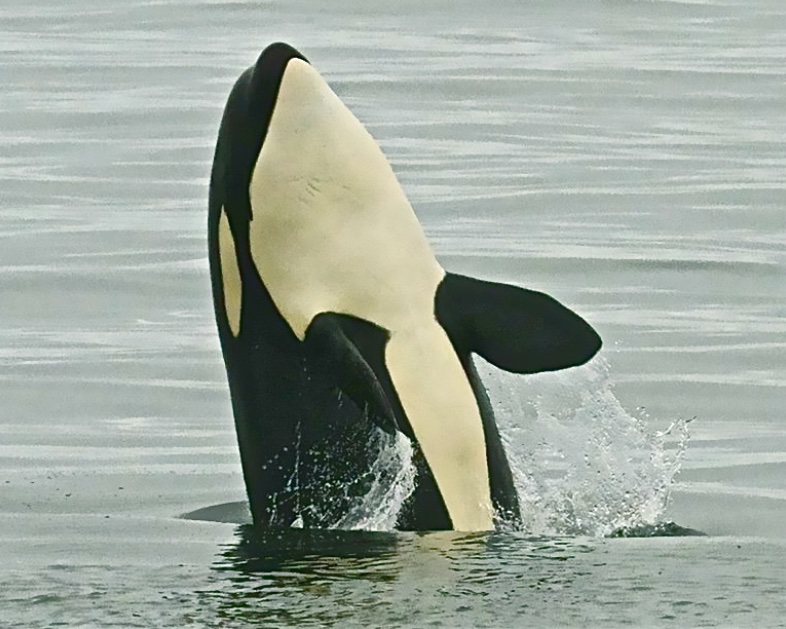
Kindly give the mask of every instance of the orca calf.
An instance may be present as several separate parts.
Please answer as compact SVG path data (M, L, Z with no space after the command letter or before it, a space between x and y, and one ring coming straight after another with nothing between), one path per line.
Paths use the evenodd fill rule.
M215 312L227 373L247 493L255 525L322 527L338 522L355 499L368 491L376 450L370 446L378 430L403 432L412 442L417 473L415 490L400 510L398 528L412 530L452 529L478 532L520 518L518 497L490 403L470 357L475 352L501 369L524 374L562 369L587 362L601 347L600 337L582 318L543 293L448 273L437 262L409 203L380 147L303 56L287 44L275 43L264 50L255 65L240 76L229 96L220 127L211 176L209 204L209 255Z

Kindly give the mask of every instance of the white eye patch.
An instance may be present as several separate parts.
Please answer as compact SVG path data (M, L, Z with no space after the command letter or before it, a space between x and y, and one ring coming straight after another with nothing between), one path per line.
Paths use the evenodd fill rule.
M237 337L240 330L242 295L242 280L237 261L236 248L225 211L222 206L220 213L218 230L219 256L223 291L224 307L230 330L233 336Z

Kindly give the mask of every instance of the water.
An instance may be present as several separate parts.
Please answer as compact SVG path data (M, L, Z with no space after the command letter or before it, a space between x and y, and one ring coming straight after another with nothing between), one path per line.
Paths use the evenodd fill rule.
M786 135L786 10L778 0L428 3L207 2L54 2L9 0L0 19L0 200L0 627L425 626L785 626L786 520L786 231L783 139ZM266 44L279 38L301 48L378 139L394 165L442 264L452 270L547 291L585 316L605 338L600 358L581 369L523 379L484 369L514 462L528 530L482 535L288 531L262 538L242 526L244 492L210 302L205 246L207 178L221 110L232 82ZM709 534L705 537L607 539L611 529L668 519ZM351 525L385 529L386 514L360 507ZM201 521L177 516L212 507Z

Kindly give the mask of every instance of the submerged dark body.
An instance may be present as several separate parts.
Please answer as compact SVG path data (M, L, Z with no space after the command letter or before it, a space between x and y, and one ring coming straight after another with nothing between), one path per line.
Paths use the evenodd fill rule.
M217 321L228 378L245 480L254 521L256 525L290 526L298 519L307 527L335 525L346 513L352 503L367 492L377 449L373 446L379 430L404 432L416 445L417 487L399 515L398 528L423 530L453 528L448 510L417 442L384 360L389 332L377 323L345 314L325 312L313 318L302 341L297 337L277 308L251 256L249 225L253 215L249 194L250 179L265 139L287 61L304 57L286 45L275 44L264 51L255 66L241 75L230 95L221 125L211 178L208 227L211 276ZM600 347L600 338L584 320L544 294L447 273L434 296L434 316L446 332L474 392L482 420L492 501L498 520L516 523L520 516L515 487L486 393L472 363L472 351L509 372L530 373L564 368L586 362ZM242 283L240 329L233 335L225 308L218 240L219 221L222 207L229 221Z

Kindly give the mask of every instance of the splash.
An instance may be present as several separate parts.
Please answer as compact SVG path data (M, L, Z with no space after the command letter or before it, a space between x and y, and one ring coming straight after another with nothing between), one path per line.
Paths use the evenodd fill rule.
M371 447L377 449L379 453L369 474L371 478L370 487L365 495L354 499L347 514L329 528L351 530L390 531L395 529L397 519L402 506L415 489L416 470L412 461L413 453L412 444L406 436L397 432L393 436L377 429Z
M648 432L645 417L633 417L623 409L613 392L607 364L601 357L586 365L565 371L523 377L501 372L481 361L478 367L489 390L521 500L523 527L527 532L540 535L608 535L619 529L652 525L661 521L669 501L670 491L688 443L687 421L678 420L663 432Z
M478 358L478 368L488 389L514 476L522 508L522 530L535 535L577 535L606 536L618 531L661 525L672 487L688 443L688 421L678 420L663 432L648 431L646 416L634 417L625 411L614 394L607 363L600 357L586 365L565 371L527 376L519 376L500 371ZM400 509L415 488L415 470L412 443L401 434L390 435L379 430L371 446L380 452L370 473L370 488L363 496L352 498L349 512L329 528L382 531L394 530Z

